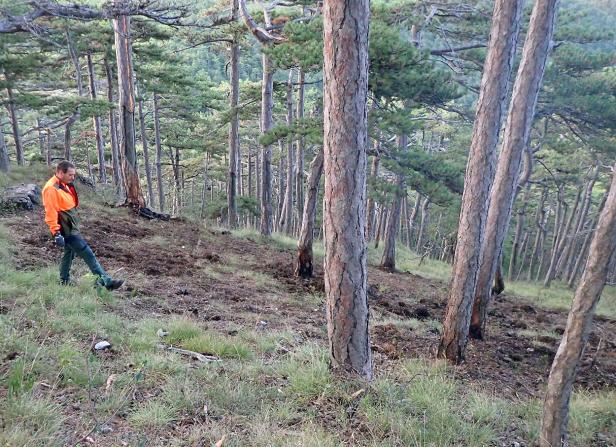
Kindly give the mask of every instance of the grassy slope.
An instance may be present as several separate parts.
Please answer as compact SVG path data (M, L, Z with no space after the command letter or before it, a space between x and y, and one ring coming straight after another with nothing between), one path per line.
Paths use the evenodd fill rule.
M537 432L540 410L539 400L508 400L465 386L455 378L456 371L439 362L403 359L387 370L378 370L373 384L340 380L328 371L326 345L305 339L291 329L276 331L242 326L223 332L211 328L188 315L135 315L126 311L130 297L95 291L82 266L80 283L72 289L56 285L56 267L17 271L11 266L12 237L0 226L0 346L1 446L57 446L78 444L81 437L97 427L90 435L101 446L162 446L211 445L226 435L225 446L331 446L344 445L393 446L510 445L512 440L533 442ZM571 424L573 446L608 445L616 443L616 394L608 391L594 394L578 393L574 397ZM157 348L159 328L170 331L165 341L189 349L222 356L223 362L201 365ZM430 262L415 270L411 253L401 252L400 266L428 276L447 275L444 267ZM114 351L95 355L90 350L92 340L109 339ZM292 241L277 235L272 242L285 249ZM24 172L15 172L11 181L23 178ZM311 296L305 298L320 304L319 297ZM379 258L377 253L370 251L371 260ZM614 310L612 300L604 310ZM604 440L600 445L597 432Z

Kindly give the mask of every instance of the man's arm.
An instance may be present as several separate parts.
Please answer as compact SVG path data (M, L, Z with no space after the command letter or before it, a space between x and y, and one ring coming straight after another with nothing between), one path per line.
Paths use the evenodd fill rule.
M60 231L59 216L59 210L57 193L53 187L49 187L44 190L43 195L43 200L45 211L45 221L49 227L53 236Z

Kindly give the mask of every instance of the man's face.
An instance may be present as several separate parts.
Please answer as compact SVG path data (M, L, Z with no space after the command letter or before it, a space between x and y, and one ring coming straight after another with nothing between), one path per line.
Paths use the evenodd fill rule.
M56 175L61 182L67 184L72 183L75 179L76 175L76 171L75 168L68 168L66 172L62 172L61 170L56 171Z

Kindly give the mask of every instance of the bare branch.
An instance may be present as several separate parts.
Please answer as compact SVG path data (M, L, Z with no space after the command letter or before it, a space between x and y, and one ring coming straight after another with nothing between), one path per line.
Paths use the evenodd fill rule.
M247 9L245 0L239 0L239 4L241 13L244 19L246 25L254 36L263 44L268 44L285 42L283 38L279 36L273 35L263 28L258 26L258 25L249 13Z

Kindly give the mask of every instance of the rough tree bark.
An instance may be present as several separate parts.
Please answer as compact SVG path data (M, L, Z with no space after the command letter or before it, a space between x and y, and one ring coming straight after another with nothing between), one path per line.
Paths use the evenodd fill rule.
M314 228L318 198L318 194L319 184L323 169L324 157L322 149L315 157L311 163L308 181L308 187L303 208L303 213L302 222L298 244L298 251L295 271L295 275L305 278L310 278L313 274L313 250Z
M119 16L113 20L118 76L120 126L119 139L119 147L122 154L122 167L126 197L126 204L137 209L143 208L145 204L141 189L137 166L137 162L135 138L135 106L134 77L132 63L132 48L130 32L130 16ZM115 0L115 5L120 5L124 0Z
M474 301L476 310L472 328L473 335L481 338L484 331L491 285L497 263L509 225L511 213L519 176L522 157L528 145L539 89L542 81L551 42L557 6L557 0L536 1L531 14L530 22L514 87L508 117L504 131L504 135L493 187L490 196L490 203L482 261Z
M96 115L93 118L93 122L95 133L99 170L99 180L102 184L107 182L105 155L104 151L105 147L104 139L101 124L100 116ZM90 97L93 101L97 99L95 75L91 52L86 52L87 61Z
M496 149L503 111L506 103L508 82L511 74L517 39L522 5L522 0L497 0L494 4L493 16L487 55L484 67L469 157L466 170L462 202L449 296L445 314L443 332L438 349L437 356L456 363L463 360L466 347L478 271L481 260L481 252L489 200L489 194L493 179Z
M372 379L372 361L368 328L369 314L366 290L367 281L365 218L367 128L369 0L343 0L325 2L323 8L324 46L324 156L325 186L324 205L325 287L327 299L326 311L331 362L334 369Z
M298 219L303 216L304 196L304 137L300 135L296 146L297 150L295 163L296 171L295 180L296 178L296 204L297 210L296 212ZM300 120L304 118L305 100L305 72L300 68L298 72L298 88L297 109L296 111L297 119Z
M599 220L589 251L589 256L579 285L576 291L563 336L552 365L548 381L546 395L544 402L542 422L539 443L540 447L557 447L568 445L567 430L569 403L577 368L590 334L594 312L606 282L610 261L616 250L616 164L610 190Z

